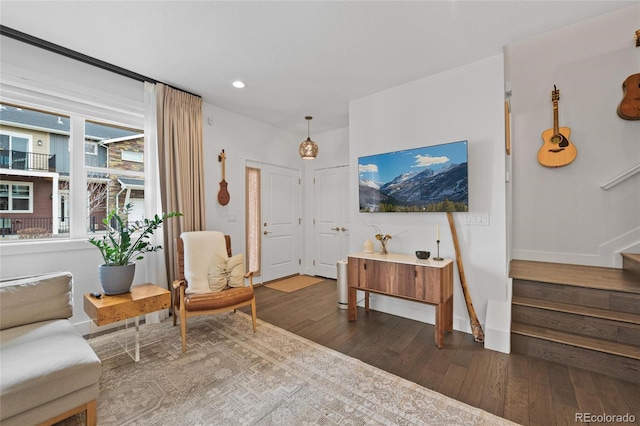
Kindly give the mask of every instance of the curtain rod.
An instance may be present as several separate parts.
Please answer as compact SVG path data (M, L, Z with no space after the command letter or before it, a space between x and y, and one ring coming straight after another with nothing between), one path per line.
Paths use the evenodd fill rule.
M141 82L160 83L173 88L197 97L202 97L162 82L126 69L89 56L33 36L5 26L0 24L0 35L2 35L52 52L100 68Z

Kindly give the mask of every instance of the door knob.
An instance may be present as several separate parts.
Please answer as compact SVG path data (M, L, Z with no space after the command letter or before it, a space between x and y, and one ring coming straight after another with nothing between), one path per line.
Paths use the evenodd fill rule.
M340 228L336 227L337 228L331 228L331 230L340 231Z
M268 231L265 230L264 233L264 235L270 234L272 232Z
M347 228L342 227L341 230L342 231L344 232L347 231Z

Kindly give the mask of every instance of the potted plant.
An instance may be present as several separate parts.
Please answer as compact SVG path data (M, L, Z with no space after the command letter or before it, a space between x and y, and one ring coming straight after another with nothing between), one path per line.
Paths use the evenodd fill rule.
M182 216L179 212L166 213L161 216L156 215L151 219L138 220L129 225L114 208L103 221L106 228L105 234L100 238L90 237L89 242L98 248L104 261L99 267L99 278L105 294L111 295L129 292L134 277L135 269L135 260L141 260L146 252L155 252L161 250L163 246L151 244L150 238L156 229L158 229L167 218ZM132 204L127 204L123 210L123 215L128 215L132 209Z

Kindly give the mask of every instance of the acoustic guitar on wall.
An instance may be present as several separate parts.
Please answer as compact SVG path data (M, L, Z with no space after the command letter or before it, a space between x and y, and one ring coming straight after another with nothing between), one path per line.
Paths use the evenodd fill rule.
M627 120L640 120L640 73L630 75L623 83L622 88L624 96L617 109L617 113L620 118ZM640 30L635 31L635 41L636 47L640 47Z
M560 96L559 91L554 84L554 90L552 91L553 115L553 128L545 130L542 134L543 143L538 152L538 160L541 165L548 167L559 167L567 165L574 161L577 155L577 149L569 139L571 132L570 128L566 127L559 127L558 112L558 103Z
M221 153L218 157L218 161L222 163L222 179L220 183L220 189L218 195L218 200L221 205L225 206L229 203L230 199L230 195L227 189L228 184L225 179L225 164L226 156L223 148Z

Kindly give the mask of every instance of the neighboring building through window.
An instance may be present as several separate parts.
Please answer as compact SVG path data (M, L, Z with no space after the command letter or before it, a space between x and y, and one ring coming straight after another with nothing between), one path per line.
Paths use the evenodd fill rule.
M102 222L109 210L122 207L130 202L136 206L133 220L144 217L144 133L140 130L87 120L78 116L69 116L53 111L41 111L20 106L1 103L0 108L0 192L0 242L23 238L68 237L72 227L72 220L77 224L84 222L85 233L100 231L103 227ZM83 181L85 186L72 187L73 165L71 159L72 152L77 152L84 156L84 180L73 180L76 184ZM84 135L71 135L71 120L84 119ZM70 217L72 199L74 203L84 203L82 210L86 212L85 217Z

